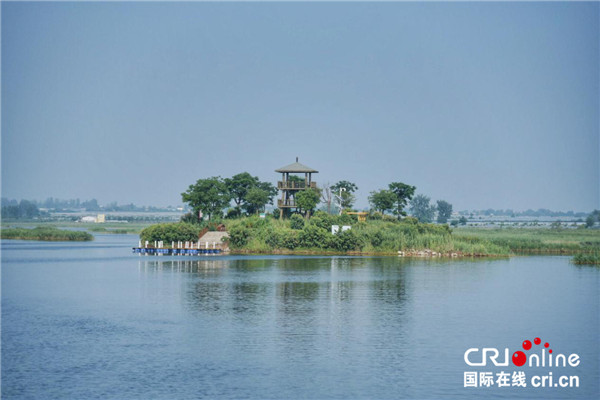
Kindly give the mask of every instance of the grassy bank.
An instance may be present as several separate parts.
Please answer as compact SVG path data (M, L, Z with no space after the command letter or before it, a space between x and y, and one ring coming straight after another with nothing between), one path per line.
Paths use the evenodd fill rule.
M281 221L274 219L243 218L226 222L230 237L229 245L234 253L315 254L368 254L397 255L400 250L406 255L463 256L509 256L509 249L486 240L472 237L455 237L447 225L422 224L411 218L400 221L371 220L366 222L358 222L348 215L334 216L318 213L307 222L296 218ZM332 235L330 231L332 225L352 225L351 230Z
M75 231L61 230L54 227L47 227L37 227L32 229L22 228L2 228L0 231L0 238L5 239L33 240L46 241L92 241L94 236L87 232L79 231Z
M458 228L453 231L453 236L458 239L466 241L473 240L482 240L508 249L511 253L520 254L565 254L569 255L581 253L588 254L600 250L600 230L584 229L558 229L540 228L536 229L522 228Z

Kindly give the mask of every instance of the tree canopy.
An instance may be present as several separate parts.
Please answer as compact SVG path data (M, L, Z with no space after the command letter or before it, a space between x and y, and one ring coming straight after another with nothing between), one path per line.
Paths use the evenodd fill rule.
M189 204L192 209L197 217L200 211L208 216L210 220L214 215L222 216L223 209L230 204L231 196L226 184L219 176L205 179L200 179L194 184L189 186L188 190L182 194L182 201Z
M390 191L393 192L396 197L394 213L400 218L401 216L405 216L407 215L404 209L408 203L412 198L417 187L400 182L393 182L388 185Z
M306 190L302 190L298 192L295 196L296 205L303 211L306 217L309 217L311 213L315 208L319 202L320 198L320 194L316 190L312 189L308 189Z
M437 222L440 223L447 223L447 222L450 217L452 213L452 205L449 203L443 200L438 200L437 203L437 213L438 211Z
M273 198L277 193L277 189L269 182L261 182L258 177L254 176L247 172L242 172L230 178L213 177L205 179L200 179L194 184L189 186L188 190L182 194L183 202L188 203L193 210L193 214L185 218L189 222L198 220L199 211L211 218L223 215L223 210L229 206L232 199L235 205L235 209L229 210L228 215L240 216L243 209L247 214L252 214L264 209L266 204L273 204Z
M342 180L330 187L332 191L339 199L341 209L347 209L352 207L355 201L355 197L353 193L358 189L357 185L351 182L344 180Z
M358 190L358 188L354 183L344 180L342 180L331 186L332 190L340 192L338 190L343 189L347 192L353 193Z
M383 215L387 211L393 210L397 197L392 191L383 189L384 190L375 191L371 192L368 199L371 205L375 210L380 211Z
M411 201L410 206L411 215L418 219L420 223L421 222L429 223L433 221L434 216L436 208L435 206L430 204L430 198L424 195L420 194L414 197Z
M263 210L265 206L269 201L269 193L266 191L258 187L254 187L249 189L245 197L244 210L249 214L254 214L259 212Z
M232 199L239 208L241 206L248 192L251 188L256 187L259 181L258 177L254 177L246 171L241 173L237 174L230 178L225 178L224 182L230 194Z
M247 172L243 172L233 176L232 178L225 178L224 182L238 210L242 208L246 209L250 208L252 209L255 204L257 191L254 192L252 205L248 204L248 195L252 189L259 189L267 193L267 201L260 206L263 207L266 203L272 204L272 199L277 193L277 189L269 182L261 182L258 177L254 176Z

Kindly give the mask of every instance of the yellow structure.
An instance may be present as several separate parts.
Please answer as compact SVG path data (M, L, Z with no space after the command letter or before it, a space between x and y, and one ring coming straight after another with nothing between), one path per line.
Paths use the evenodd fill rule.
M360 222L364 222L366 221L366 217L368 214L368 212L345 212L346 214L351 215L357 215L358 217L358 221Z
M105 214L98 214L96 219L96 223L105 223Z

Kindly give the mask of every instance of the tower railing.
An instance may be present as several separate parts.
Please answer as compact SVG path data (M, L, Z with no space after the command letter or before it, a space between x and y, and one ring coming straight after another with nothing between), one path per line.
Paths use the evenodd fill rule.
M281 200L283 199L278 199L278 207L281 208L291 207L293 208L297 207L294 199L288 199L287 201Z
M307 184L303 181L299 182L295 181L278 181L277 185L278 189L282 190L296 190L305 189L307 188ZM317 186L316 182L310 182L309 186L308 187L313 189L317 188Z

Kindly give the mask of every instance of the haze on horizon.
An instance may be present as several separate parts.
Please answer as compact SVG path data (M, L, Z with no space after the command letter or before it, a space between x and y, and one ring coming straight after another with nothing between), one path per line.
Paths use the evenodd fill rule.
M358 184L357 208L366 207L368 194L396 180L417 186L417 193L451 202L455 209L538 209L588 211L600 207L599 3L238 3L2 2L2 165L2 196L17 199L76 198L144 205L181 205L181 192L198 179L219 175L226 178L244 170L274 184L281 176L273 171L296 160L320 171L314 178L319 184L346 179Z

